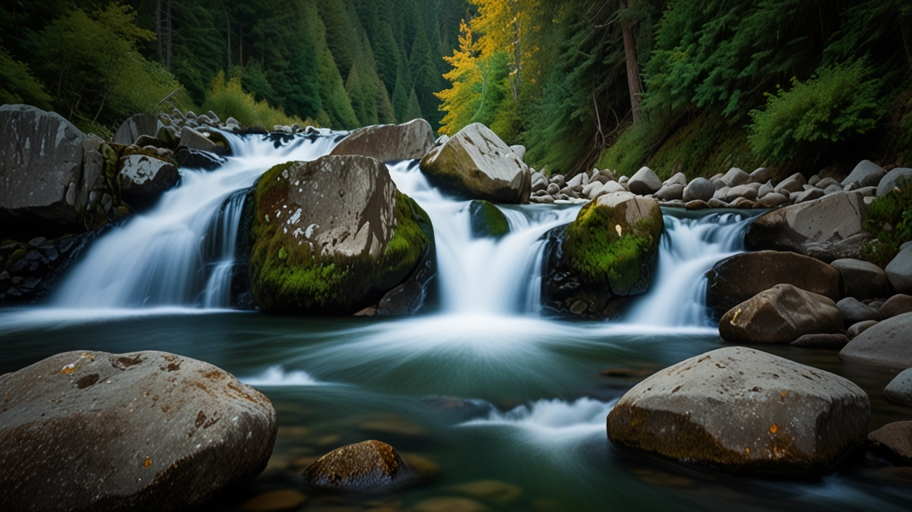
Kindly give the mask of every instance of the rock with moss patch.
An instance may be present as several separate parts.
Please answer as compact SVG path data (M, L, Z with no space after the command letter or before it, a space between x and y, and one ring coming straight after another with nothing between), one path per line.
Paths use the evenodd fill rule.
M474 199L481 199L497 203L528 203L531 193L531 171L517 154L512 151L495 133L480 123L473 123L460 131L441 146L434 148L421 160L420 167L423 173L433 182L443 189L458 196Z
M470 226L474 237L479 238L489 237L492 238L501 238L510 232L509 224L505 215L494 205L487 201L481 200L476 200L471 202L469 206L470 222Z
M870 400L863 390L847 379L750 348L732 347L712 351L683 361L646 379L623 396L608 415L607 424L608 436L616 445L648 451L680 461L703 463L733 473L781 478L803 478L819 476L831 470L845 458L856 454L865 443L870 417Z
M583 207L574 222L565 228L558 228L546 235L549 239L545 275L542 281L542 299L547 309L560 315L587 318L604 318L614 316L626 297L644 293L651 283L657 267L659 244L663 227L663 218L657 202L651 198L640 197L628 192L619 192L601 196Z
M420 478L420 474L409 466L396 450L390 445L374 440L370 440L337 449L322 457L309 466L303 473L305 482L319 489L339 491L356 491L360 492L388 490L417 482Z
M366 127L355 130L338 144L332 151L330 155L355 155L368 156L384 162L404 160L418 160L424 157L434 146L433 130L428 122L423 119L416 119L407 123L396 125L379 125Z
M277 434L277 415L267 397L211 364L175 355L153 351L124 354L84 351L55 355L16 372L0 376L0 490L0 510L80 510L85 511L184 510L207 499L224 488L248 483L267 466Z
M263 175L256 188L250 237L252 247L249 265L253 298L259 307L266 312L314 315L349 315L378 302L382 296L404 281L418 265L430 242L421 227L422 222L430 223L426 213L412 200L397 190L384 164L370 157L356 156L327 156L311 162L291 162L274 167Z

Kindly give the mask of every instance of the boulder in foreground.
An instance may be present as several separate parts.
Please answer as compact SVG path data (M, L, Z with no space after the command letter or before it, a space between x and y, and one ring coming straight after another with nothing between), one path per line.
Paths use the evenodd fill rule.
M760 293L732 309L723 316L719 324L720 335L727 341L738 343L789 343L807 334L825 334L840 333L843 326L843 316L832 300L824 296L805 291L791 285L782 284Z
M481 199L496 203L528 203L531 193L531 172L519 156L515 153L492 131L480 123L473 123L463 129L441 146L434 148L421 160L420 167L429 180L450 193L472 199Z
M420 479L420 474L409 466L396 450L390 445L374 440L370 440L337 449L322 457L309 466L304 472L304 480L310 485L326 490L366 492L386 490L414 483Z
M872 453L884 458L897 465L912 466L912 421L902 421L888 424L869 434L868 439L870 444L869 448Z
M607 418L608 437L617 445L645 450L677 460L703 463L734 473L781 478L805 478L819 476L831 470L844 458L865 443L870 415L870 399L857 385L839 376L745 347L732 347L717 350L691 358L657 373L637 385L620 399Z
M403 160L421 160L434 146L433 131L429 123L423 119L416 119L402 125L379 125L366 127L355 130L338 144L330 154L338 156L347 155L358 155L371 157L383 162L387 162Z
M205 362L154 351L119 354L86 351L62 353L0 378L0 490L0 510L77 510L86 511L181 510L205 500L221 489L250 481L265 468L272 451L277 431L276 412L266 397L222 370Z

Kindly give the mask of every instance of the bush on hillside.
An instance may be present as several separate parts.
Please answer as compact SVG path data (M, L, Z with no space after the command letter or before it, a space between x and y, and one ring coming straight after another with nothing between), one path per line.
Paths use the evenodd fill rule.
M867 211L867 218L864 225L865 229L875 235L878 240L863 246L863 252L873 262L884 268L898 253L901 245L912 240L912 180L907 179L899 181L895 190L873 201Z
M206 96L206 100L202 106L203 111L211 110L217 114L223 119L233 117L241 123L247 126L260 126L269 129L276 125L290 125L295 124L316 126L315 122L309 119L303 120L296 116L288 116L282 107L273 107L265 100L257 101L252 94L244 91L240 77L236 77L226 80L224 72L220 71L212 81Z

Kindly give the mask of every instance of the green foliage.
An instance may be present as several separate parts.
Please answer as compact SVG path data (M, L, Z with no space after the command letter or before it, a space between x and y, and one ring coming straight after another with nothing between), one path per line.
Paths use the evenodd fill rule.
M753 151L757 156L776 163L782 163L797 156L799 151L807 150L820 141L839 142L874 129L884 110L880 98L881 80L871 78L872 73L861 60L851 64L838 65L822 69L816 76L805 82L794 80L791 90L780 90L776 95L770 95L764 109L750 111L753 123L749 137Z
M907 242L912 241L912 179L899 180L897 186L898 190L892 191L886 195L877 199L870 204L867 211L867 218L864 224L865 229L876 237L876 241L863 246L863 253L873 262L884 268L898 254L900 246Z
M510 233L510 228L506 216L493 204L487 201L481 200L474 200L469 204L470 221L470 225L473 235L477 238L489 237L494 238L500 238Z
M290 125L296 123L303 125L318 125L312 119L303 120L296 116L288 116L281 107L276 108L269 105L266 100L257 101L253 95L244 91L241 84L241 79L236 77L226 81L223 72L219 72L210 84L206 99L202 106L203 111L212 110L222 118L233 117L243 124L249 126L261 126L270 129L276 125Z
M52 97L46 93L44 87L31 73L28 65L14 60L4 48L0 47L0 104L11 104L26 103L47 110L51 108Z

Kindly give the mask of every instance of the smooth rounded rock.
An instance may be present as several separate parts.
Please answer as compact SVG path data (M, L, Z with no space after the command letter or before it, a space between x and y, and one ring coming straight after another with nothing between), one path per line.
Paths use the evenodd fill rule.
M662 188L663 184L654 171L647 167L642 167L638 172L631 177L628 183L629 192L639 195L645 195L654 194Z
M113 142L117 144L128 146L133 144L142 136L155 136L163 125L156 115L152 114L135 114L123 122L114 135Z
M716 190L715 185L710 181L704 178L694 178L685 188L683 192L683 200L690 202L695 200L708 201L713 198Z
M763 206L770 207L776 207L788 203L789 198L780 193L772 192L763 196L759 201Z
M878 310L863 303L852 297L847 297L842 299L836 304L843 316L844 321L846 325L852 325L860 322L872 320L877 321L882 320L882 315Z
M829 265L838 270L842 279L844 295L862 300L889 296L889 284L886 274L883 269L872 263L856 259L839 259L834 261Z
M895 168L886 174L877 186L876 197L883 197L891 192L902 182L912 182L912 168Z
M771 180L772 175L769 169L761 167L750 173L750 183L765 183Z
M222 489L247 483L266 468L277 434L277 414L267 398L214 365L172 354L151 351L121 354L87 351L62 353L0 378L0 490L0 510L85 510L89 511L184 510L209 498Z
M754 297L740 304L725 314L720 321L719 326L720 335L726 341L738 343L789 343L806 334L826 334L839 333L842 329L843 320L842 315L832 300L826 297L805 291L788 284L781 284L758 294Z
M203 134L192 128L186 126L181 129L180 136L179 146L185 147L189 149L194 149L209 152L215 152L218 146Z
M682 199L683 195L684 186L680 184L669 184L664 186L659 191L655 193L655 197L660 200L667 201L677 200Z
M869 320L856 323L850 326L846 334L846 335L850 341L862 333L869 328L877 324L879 322L875 320Z
M332 151L330 155L358 155L371 157L383 162L406 160L419 160L429 153L434 146L433 130L428 122L423 119L416 119L400 125L377 125L356 129L338 144Z
M840 334L807 334L800 337L789 345L802 348L840 350L849 343L849 339L846 335Z
M840 353L841 359L889 368L902 370L912 367L912 313L906 313L882 321L866 330L851 341Z
M703 463L734 473L782 478L805 478L825 474L866 441L871 403L865 392L847 379L750 348L732 347L713 351L685 360L646 379L623 396L607 416L608 437L617 445L649 451L677 460Z
M870 451L875 454L897 465L908 466L912 465L912 421L893 422L869 434L868 438Z
M898 294L889 298L880 306L879 311L884 318L891 318L906 313L912 312L912 296L904 294Z
M750 180L750 175L741 169L736 168L732 168L720 179L727 187L736 187L748 183Z
M317 488L329 490L366 492L391 489L414 483L419 480L419 474L411 468L392 446L375 440L370 440L337 449L317 460L304 471L303 476L306 483Z
M857 184L858 188L873 186L877 186L881 180L887 173L882 167L868 160L862 160L853 170L841 183L842 185Z
M904 294L912 294L912 247L908 247L900 251L886 267L885 272L890 283L897 292Z
M912 368L903 371L888 384L884 391L884 396L890 401L898 404L912 407Z

